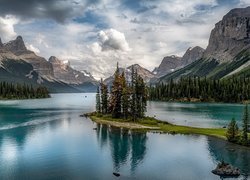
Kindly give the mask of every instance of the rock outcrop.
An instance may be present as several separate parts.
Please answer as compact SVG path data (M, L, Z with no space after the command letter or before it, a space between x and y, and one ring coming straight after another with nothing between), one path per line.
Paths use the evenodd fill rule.
M222 177L236 177L240 176L241 173L239 169L234 167L231 165L227 163L223 162L222 162L218 164L216 168L217 169L212 170L212 174L213 173Z
M208 46L204 54L204 58L209 59L214 59L221 63L222 62L228 62L233 61L236 55L242 51L250 48L250 7L245 8L237 8L232 10L224 16L222 20L215 24L215 28L211 32Z
M180 57L173 55L172 56L168 56L164 57L161 63L158 68L157 68L152 72L158 77L160 77L165 75L174 71L179 67L181 66L181 57Z
M198 46L196 46L192 48L191 47L186 51L181 60L181 66L183 67L189 64L190 64L195 61L200 59L200 57L201 59L203 55L205 50L202 48Z
M35 71L39 73L39 74L45 78L49 79L54 78L54 73L53 69L52 64L48 62L45 58L38 56L33 52L31 51L26 51L19 55L19 57L29 63L33 66Z
M22 37L21 36L17 36L17 38L16 39L6 43L5 45L4 43L4 48L9 51L10 51L16 55L18 55L23 52L27 51L27 49L25 45Z

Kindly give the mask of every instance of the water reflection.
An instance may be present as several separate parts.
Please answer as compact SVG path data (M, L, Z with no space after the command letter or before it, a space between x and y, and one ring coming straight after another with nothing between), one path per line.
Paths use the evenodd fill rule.
M250 178L250 149L246 147L239 146L228 142L226 141L211 137L208 137L208 144L210 153L214 160L218 162L223 160L233 165L234 166L239 168L244 176L245 180L246 179Z
M136 169L138 166L143 160L146 154L146 147L147 137L146 133L129 130L121 128L109 127L111 126L100 124L96 124L96 132L99 144L102 149L105 146L109 146L110 149L113 162L113 167L115 172L119 172L120 168L124 165L129 161L130 161L130 171L132 175L135 174Z
M149 101L147 109L147 115L152 116L156 115L156 119L157 118L164 121L169 121L176 124L182 125L202 127L221 127L227 125L233 117L237 120L240 125L241 121L242 112L243 104L230 104L208 103L181 103L167 102Z

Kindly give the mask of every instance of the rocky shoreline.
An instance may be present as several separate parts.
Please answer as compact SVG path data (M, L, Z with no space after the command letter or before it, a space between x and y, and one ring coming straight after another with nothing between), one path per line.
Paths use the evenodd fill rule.
M213 173L221 177L237 177L241 175L240 169L239 169L236 167L234 167L228 163L225 163L223 160L222 162L218 164L216 168L213 171L212 169L212 173Z

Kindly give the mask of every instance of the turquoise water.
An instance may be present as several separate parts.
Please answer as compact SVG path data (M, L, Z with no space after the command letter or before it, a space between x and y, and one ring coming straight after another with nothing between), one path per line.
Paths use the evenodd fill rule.
M151 116L155 116L156 118L164 121L168 121L175 124L182 125L198 127L216 127L220 128L229 124L230 120L233 118L235 118L239 126L241 125L244 105L240 104L234 104L212 103L178 103L160 102L150 101L148 104L148 110L147 115Z
M169 179L173 180L182 179L193 180L208 179L220 179L210 171L215 168L218 161L224 160L240 168L244 175L238 179L247 178L250 174L250 149L238 146L213 138L209 138L205 136L156 134L152 133L140 133L123 129L110 127L93 123L87 118L79 117L80 114L94 110L95 102L95 94L55 94L49 99L32 100L10 101L0 101L0 179ZM151 112L158 113L157 116L165 117L162 105L152 101L148 108L154 108ZM174 117L178 123L186 123L186 121L181 121L180 110L181 103L177 106L178 114ZM212 118L207 120L211 126L217 125ZM112 172L118 172L122 175L118 178L113 176ZM201 112L197 112L193 109L194 117L201 116ZM175 114L172 110L166 113ZM209 118L217 116L210 115ZM188 109L182 112L187 113ZM239 104L234 106L241 107ZM194 123L193 120L189 123Z

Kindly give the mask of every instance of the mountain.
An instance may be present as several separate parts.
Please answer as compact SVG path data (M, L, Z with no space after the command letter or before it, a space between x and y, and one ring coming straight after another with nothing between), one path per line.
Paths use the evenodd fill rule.
M183 56L181 60L182 62L181 66L183 67L189 64L190 64L195 61L201 58L202 58L203 55L205 50L202 48L198 46L194 46L196 47L191 48L193 47L188 48L187 50Z
M96 81L91 74L85 71L81 72L76 70L71 67L69 62L60 60L54 56L49 57L49 61L52 65L53 66L54 74L55 78L68 84L81 84L87 82L96 82Z
M53 78L54 74L53 75L53 70L52 66L45 58L38 56L33 52L27 49L24 42L22 37L20 36L19 35L16 39L9 42L3 45L3 47L6 51L11 52L17 56L21 59L33 65L35 71L36 71L42 76L49 79Z
M172 56L168 56L164 57L158 68L155 68L153 72L157 77L160 77L167 74L172 72L178 68L179 66L180 68L181 62L181 57L180 57L173 55Z
M197 47L187 49L187 50L183 56L184 57L179 57L174 55L170 56L164 57L159 67L155 68L153 72L157 77L160 77L166 75L179 69L199 59L203 56L204 50L204 49L198 46L195 46Z
M69 84L80 89L84 89L84 87L90 89L92 85L93 88L93 91L97 91L96 90L97 81L94 78L89 72L85 71L80 71L73 69L70 65L69 61L64 61L60 60L54 56L49 57L49 61L52 65L53 66L54 74L55 78L67 84Z
M33 66L25 61L19 59L13 58L9 58L1 56L0 63L0 81L4 81L14 83L19 83L23 84L23 83L27 84L32 85L35 87L42 85L47 87L50 92L58 93L59 92L78 92L80 91L62 82L54 80L55 81L49 81L40 76L33 68Z
M250 7L245 8L240 8L234 9L229 12L224 16L222 20L217 23L214 28L211 32L208 45L205 51L203 56L198 60L188 65L183 68L159 78L158 82L167 82L171 79L178 79L183 76L193 76L206 77L215 79L228 78L233 75L244 75L250 76L248 72L250 68Z
M131 75L132 69L133 67L135 71L137 71L138 75L140 75L146 83L149 83L150 80L156 76L153 73L146 69L142 67L138 64L134 64L130 66L125 69L126 68L119 68L119 72L121 73L125 71L127 81L131 81ZM108 86L112 86L111 85L114 79L114 75L113 75L109 77L104 80L104 84L105 82Z
M46 60L45 58L38 56L33 52L27 49L24 42L22 37L18 36L16 39L9 42L3 44L0 38L0 81L4 81L16 83L22 83L31 84L34 86L46 86L50 92L81 92L92 91L96 89L96 82L93 77L89 74L85 72L80 72L75 70L68 65L64 67L67 71L69 78L64 77L64 79L58 76L59 70L55 65L55 71L53 67L54 64ZM65 72L63 70L62 74Z
M220 63L233 61L238 54L243 50L249 49L250 45L250 7L245 8L237 8L232 10L224 16L222 20L215 24L215 28L211 32L208 46L204 54L204 58L217 60Z

